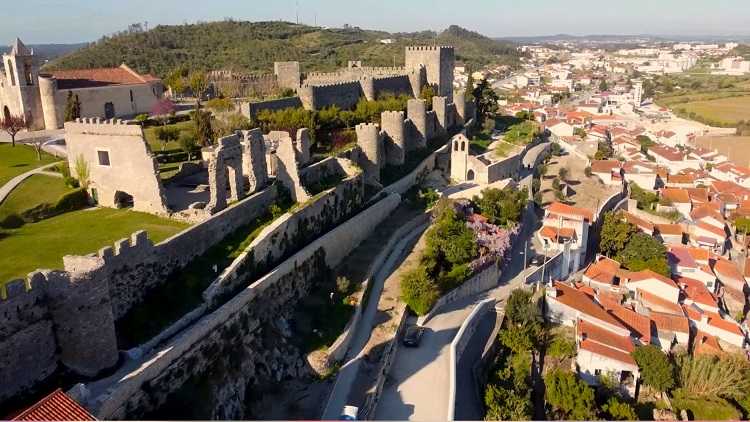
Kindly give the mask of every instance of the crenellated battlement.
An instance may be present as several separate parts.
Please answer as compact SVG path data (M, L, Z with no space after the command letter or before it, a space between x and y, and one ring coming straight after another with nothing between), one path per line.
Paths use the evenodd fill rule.
M131 136L135 136L144 137L141 125L129 125L121 119L103 119L96 117L87 117L85 118L79 118L74 121L66 122L64 126L66 133L75 134L110 135Z
M359 81L355 80L350 80L346 81L335 81L331 82L311 83L306 83L302 85L302 88L310 88L314 89L316 88L339 87L350 87L355 85L359 85Z
M381 113L381 121L384 119L399 119L404 120L405 118L405 112L403 111L385 111Z
M426 45L424 46L408 46L406 47L406 51L433 51L450 50L454 50L454 46L430 46Z

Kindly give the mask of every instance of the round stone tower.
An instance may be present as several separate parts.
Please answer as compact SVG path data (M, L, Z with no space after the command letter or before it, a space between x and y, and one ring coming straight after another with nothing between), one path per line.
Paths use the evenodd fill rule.
M360 147L362 151L359 164L364 170L366 179L371 179L376 181L380 181L380 170L384 165L383 155L384 156L382 137L381 139L380 130L377 124L368 123L364 123L356 126L357 143Z
M58 115L64 113L64 108L60 109L58 114L58 109L56 100L57 94L57 80L50 75L40 74L38 78L42 110L44 115L44 124L46 129L56 129L63 126L64 115Z
M406 145L405 122L405 115L403 111L386 111L381 114L382 131L387 138L385 142L386 163L390 165L403 165L405 158Z

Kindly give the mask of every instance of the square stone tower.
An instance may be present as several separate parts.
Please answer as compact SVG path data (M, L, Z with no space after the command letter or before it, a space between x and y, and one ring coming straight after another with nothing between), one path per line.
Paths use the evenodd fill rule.
M450 46L413 46L411 47L406 47L405 56L405 65L408 70L418 70L421 64L426 68L428 83L437 87L437 95L447 97L450 102L453 98L453 84L455 61L455 55L454 48Z

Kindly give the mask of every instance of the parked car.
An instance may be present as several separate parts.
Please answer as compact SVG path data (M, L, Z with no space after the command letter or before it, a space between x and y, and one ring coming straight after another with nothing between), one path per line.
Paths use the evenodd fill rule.
M340 420L354 421L357 420L358 412L358 407L349 405L348 405L346 406L345 406L339 419Z
M405 333L402 341L405 346L410 347L418 347L420 343L422 336L424 332L424 328L415 325L408 327Z

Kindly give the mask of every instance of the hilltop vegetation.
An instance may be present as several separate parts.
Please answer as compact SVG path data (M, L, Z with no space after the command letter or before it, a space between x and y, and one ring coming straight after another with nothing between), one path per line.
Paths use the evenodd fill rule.
M319 70L330 70L346 65L348 60L363 60L367 65L381 66L403 65L404 46L418 44L452 45L456 47L457 60L473 65L482 65L492 63L515 65L519 64L519 54L513 44L494 40L454 25L441 33L429 32L393 34L356 28L326 29L283 22L244 22L225 20L227 21L168 26L161 25L147 31L132 25L129 31L105 37L82 49L60 58L48 64L47 69L63 69L117 66L124 62L138 71L164 77L171 71L181 66L202 70L227 69L248 72L270 72L274 61L296 60L301 62L304 71ZM392 44L382 44L381 39L392 39Z

